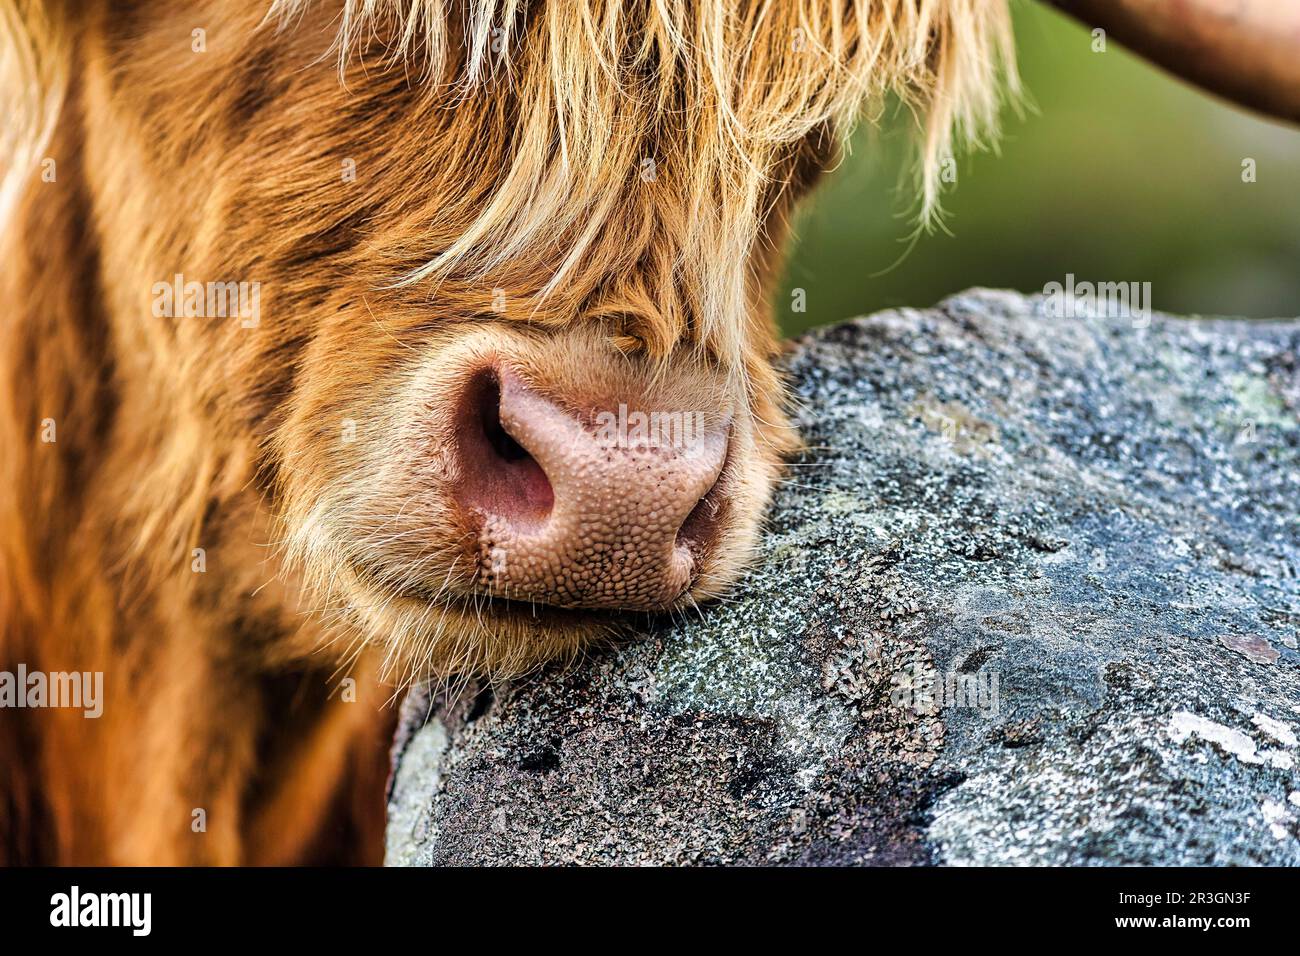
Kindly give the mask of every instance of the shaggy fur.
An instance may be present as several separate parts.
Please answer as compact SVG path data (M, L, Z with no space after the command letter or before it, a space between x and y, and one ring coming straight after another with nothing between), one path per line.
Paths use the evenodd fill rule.
M662 407L726 409L733 414L722 526L682 607L721 593L740 575L782 461L795 444L772 361L778 346L767 302L791 208L830 161L857 113L898 94L921 116L920 199L929 210L952 129L978 139L995 119L998 64L1009 64L1008 20L1003 0L641 0L619 4L592 0L290 0L207 3L0 0L0 69L8 116L2 193L5 314L0 332L0 667L105 672L105 716L96 722L63 710L0 713L0 858L87 863L222 863L377 859L390 688L410 680L475 672L508 675L578 652L614 623L585 613L484 599L471 520L457 509L454 396L484 363L506 359L539 390L581 413L613 395L649 396ZM260 282L260 322L153 314L153 287L179 273L192 280ZM356 702L338 691L343 673L356 680ZM55 182L41 180L44 157L57 161Z

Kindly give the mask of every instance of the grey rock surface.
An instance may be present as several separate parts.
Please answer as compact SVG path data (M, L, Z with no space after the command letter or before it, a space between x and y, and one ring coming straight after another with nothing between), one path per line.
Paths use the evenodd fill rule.
M395 746L387 851L390 864L533 863L788 864L1300 864L1300 322L1095 318L1050 318L1041 299L976 289L927 310L896 310L819 331L797 342L789 364L809 448L778 495L758 567L736 595L687 620L667 621L573 667L513 685L409 695Z

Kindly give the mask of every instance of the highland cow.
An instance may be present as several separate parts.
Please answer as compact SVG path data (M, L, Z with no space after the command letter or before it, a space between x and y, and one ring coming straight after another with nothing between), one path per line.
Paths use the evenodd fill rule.
M391 698L409 681L469 674L519 675L616 631L623 612L676 612L723 593L741 574L784 458L796 446L774 361L779 346L768 304L791 210L832 160L855 117L897 96L919 117L919 205L934 208L938 167L959 138L991 136L1002 91L1015 86L1007 8L1003 0L635 0L229 0L191 3L9 0L0 4L0 68L6 95L0 426L0 670L103 674L101 718L68 708L0 712L0 858L21 862L132 863L364 862L379 859ZM596 423L609 414L694 425L665 441L599 441Z

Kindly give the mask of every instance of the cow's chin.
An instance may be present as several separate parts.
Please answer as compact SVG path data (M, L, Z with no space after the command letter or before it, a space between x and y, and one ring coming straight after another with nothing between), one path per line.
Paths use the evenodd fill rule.
M381 628L397 625L382 634L392 663L385 681L397 685L424 680L448 680L470 675L507 679L526 675L545 665L565 666L577 660L582 652L628 631L628 624L610 613L567 609L487 597L477 601L462 599L433 605L417 598L401 596L370 626Z
M509 599L482 592L452 592L444 588L416 584L396 588L375 583L374 576L355 566L337 570L333 585L339 605L327 639L339 645L330 649L350 657L364 644L381 655L380 679L396 688L428 680L449 680L469 676L486 676L498 679L520 677L554 661L559 667L577 660L583 651L628 631L630 623L617 613L556 607L542 603Z
M472 676L507 679L528 675L544 665L563 667L578 660L584 652L620 639L631 639L656 618L676 618L726 591L742 573L745 548L718 557L703 571L699 584L668 607L652 613L634 610L571 608L493 594L464 581L460 586L446 586L455 574L431 575L427 583L387 584L400 576L379 557L367 562L341 561L331 567L321 563L314 569L309 589L325 626L324 648L347 666L364 650L378 655L381 681L395 689L426 681L449 681Z

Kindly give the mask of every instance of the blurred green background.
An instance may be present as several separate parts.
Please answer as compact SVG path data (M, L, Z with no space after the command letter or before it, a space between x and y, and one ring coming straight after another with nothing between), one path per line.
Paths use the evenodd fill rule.
M1000 156L989 152L958 155L958 183L947 188L943 203L947 230L923 236L908 250L916 213L908 172L908 114L892 116L881 128L860 127L844 163L823 182L795 221L795 243L775 309L787 334L895 305L927 306L953 292L977 285L1037 291L1072 272L1079 281L1150 281L1154 308L1189 315L1300 316L1300 130L1261 119L1199 92L1109 42L1105 53L1094 53L1088 30L1051 9L1022 0L1015 8L1019 64L1029 104L1022 117L1004 108ZM793 288L806 290L806 312L791 311ZM1256 160L1256 183L1242 182L1242 161Z

